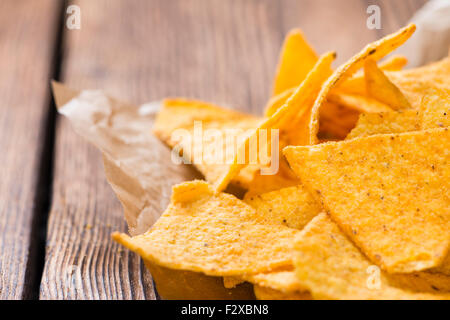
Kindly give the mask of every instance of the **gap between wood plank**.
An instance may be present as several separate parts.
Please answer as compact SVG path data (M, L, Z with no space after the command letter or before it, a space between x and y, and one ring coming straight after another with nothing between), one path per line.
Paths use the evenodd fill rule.
M41 132L39 141L42 141L42 147L39 162L38 171L38 178L35 187L35 195L33 213L33 218L30 233L29 257L26 268L25 277L25 286L22 299L29 300L39 300L40 285L45 263L47 227L47 223L51 205L52 197L53 167L56 121L56 109L52 94L49 89L49 94L47 98L47 116L45 123ZM53 43L53 55L51 63L51 69L49 73L48 86L50 86L50 79L59 80L61 67L63 42L67 0L58 2L60 15Z

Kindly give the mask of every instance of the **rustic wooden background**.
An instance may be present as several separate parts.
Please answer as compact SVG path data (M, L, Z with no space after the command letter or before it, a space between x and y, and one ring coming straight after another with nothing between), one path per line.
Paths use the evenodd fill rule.
M62 0L1 0L0 8L0 299L157 299L150 276L137 256L119 248L109 237L113 230L126 231L121 208L105 179L99 152L74 133L66 120L56 116L49 89L49 79L54 78L76 88L100 88L117 97L139 104L167 96L185 96L209 100L253 113L260 113L268 96L278 54L284 35L291 27L300 27L319 53L333 49L338 51L338 62L342 62L367 43L403 26L425 0L291 0L82 0L66 2ZM378 4L382 11L382 30L369 30L366 26L366 10L369 4ZM81 30L65 29L66 7L73 3L81 7Z

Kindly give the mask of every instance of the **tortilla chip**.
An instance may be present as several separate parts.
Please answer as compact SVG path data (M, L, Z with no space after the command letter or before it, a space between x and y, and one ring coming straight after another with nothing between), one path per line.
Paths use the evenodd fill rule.
M390 80L399 88L408 100L414 109L419 110L424 92L431 88L437 88L443 90L450 90L450 56L442 60L422 67L400 71L392 72L386 72L386 74Z
M278 267L290 266L292 253L292 239L300 231L275 224L267 225L261 224L263 220L253 208L231 195L223 193L217 193L210 185L203 181L192 181L174 186L170 205L162 216L147 233L133 237L119 233L113 233L113 239L140 255L144 259L161 266L168 268L189 271L201 272L207 275L216 276L230 276L266 272Z
M257 299L260 300L312 300L312 299L311 295L307 292L299 292L287 293L269 288L256 285L254 285L254 293Z
M350 94L339 92L335 93L329 95L328 99L332 102L339 104L358 111L367 113L386 112L394 110L387 105L375 99L365 96Z
M346 139L350 139L378 134L401 133L420 130L421 126L419 112L414 110L405 110L401 112L368 113L362 113L355 128L350 132Z
M412 35L415 30L415 26L413 23L393 34L387 36L382 39L368 45L360 52L338 68L328 79L323 85L319 94L315 101L311 112L311 116L309 122L309 144L314 145L319 141L317 135L319 128L319 116L320 108L326 100L327 96L331 89L342 83L364 65L365 60L370 58L376 61L382 58L394 50L402 44Z
M359 95L366 96L366 88L364 74L363 70L360 70L352 76L345 81L338 85L333 91L338 90L336 91L342 92ZM408 62L406 58L398 55L394 55L388 59L379 63L379 68L384 71L397 71L401 70Z
M450 254L448 254L441 265L438 267L430 270L431 272L435 272L440 273L445 275L450 276Z
M410 109L412 107L403 94L389 79L377 66L375 61L371 59L367 59L365 63L364 68L365 77L366 89L367 94L372 97L385 104L394 110ZM380 111L386 111L385 109Z
M267 222L265 223L278 224L292 228L301 230L308 222L322 210L321 206L316 201L305 187L301 185L290 187L258 195L244 197L244 201L254 208Z
M248 137L238 150L237 154L232 164L229 169L214 185L217 191L224 190L232 178L236 176L242 168L246 166L248 160L249 150L249 143L252 138L256 140L261 130L280 129L280 144L302 145L308 139L305 120L309 119L304 117L309 111L313 101L322 84L331 72L331 64L335 57L335 53L330 52L321 56L317 63L302 83L283 106L276 111L272 116L264 121L252 135ZM243 158L241 154L245 155L245 163L239 163L238 159Z
M379 68L384 71L397 71L402 70L404 66L405 67L408 62L408 60L405 56L399 55L392 55L392 56L383 61L382 60L379 64Z
M189 271L171 269L159 266L148 261L144 260L144 264L150 272L155 283L158 294L162 299L169 300L179 300L183 299L196 300L251 300L255 299L253 291L253 285L249 283L243 283L231 288L224 288L221 277L217 277L207 276L201 273Z
M423 98L420 110L422 115L421 124L423 129L427 129L439 127L446 127L450 126L450 90L446 90L446 91L435 88L432 88L427 91Z
M450 131L446 129L433 129L425 131L418 131L399 134L378 135L308 147L286 147L284 153L294 171L313 194L315 194L341 228L362 250L375 263L388 272L412 272L439 266L449 251L450 241L450 202L449 198L450 184L450 165Z
M237 142L244 141L248 133L248 130L257 128L262 119L249 115L227 109L208 103L200 101L183 99L178 99L165 99L163 105L156 118L153 130L156 136L172 148L180 149L184 158L193 163L209 182L214 183L227 171L234 158L234 154L226 151L227 136ZM247 188L254 174L260 167L250 166L234 178L234 183L242 187ZM203 135L194 133L194 128L196 121L201 126L202 134L208 130L218 130L219 135L212 135L208 141ZM212 154L206 154L206 150L216 150L219 161L206 161L205 157ZM203 146L203 151L198 158L195 152L195 146ZM189 139L182 139L189 136L192 137ZM180 135L176 134L178 131Z
M281 51L278 65L273 87L273 96L277 95L288 89L298 86L306 77L318 60L318 56L306 40L300 29L295 29L290 31L286 37Z
M297 179L285 177L282 175L276 174L278 175L266 175L256 174L252 182L250 183L248 191L245 195L244 199L254 196L277 190L284 188L295 186L301 182Z
M390 299L394 300L401 299L411 300L416 299L450 299L450 293L430 292L417 292L397 286L398 282L392 280L392 276L382 271L378 273L376 268L340 230L337 226L325 213L321 213L313 219L297 238L295 244L297 251L294 262L299 280L311 293L314 299Z

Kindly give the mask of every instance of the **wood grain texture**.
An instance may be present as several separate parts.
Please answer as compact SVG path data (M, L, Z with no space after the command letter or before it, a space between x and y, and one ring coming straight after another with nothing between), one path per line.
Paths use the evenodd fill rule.
M116 1L106 0L78 0L82 15L82 30L66 31L61 81L76 88L99 88L118 98L138 104L168 96L184 96L207 100L248 112L260 113L270 92L272 76L277 62L278 52L287 29L300 26L320 53L334 49L338 50L340 62L357 51L368 42L381 36L378 31L366 29L366 10L368 2L360 0L310 0L292 1L230 0L226 1L194 0ZM122 210L104 176L100 153L75 134L65 119L59 119L56 135L53 202L48 225L46 261L41 287L41 299L155 299L150 276L144 269L137 256L121 249L110 240L110 233L115 230L126 231ZM382 34L388 33L406 22L413 10L413 5L399 5L406 13L389 16ZM414 5L419 1L406 1Z
M38 181L41 154L44 142L46 115L50 101L48 80L52 67L52 58L55 41L54 31L60 10L53 0L34 1L21 1L7 0L0 2L0 93L0 245L0 299L20 299L28 297L29 285L27 275L36 276L26 268L35 268L33 257L34 242L38 239L31 239L33 227L33 218L39 190Z

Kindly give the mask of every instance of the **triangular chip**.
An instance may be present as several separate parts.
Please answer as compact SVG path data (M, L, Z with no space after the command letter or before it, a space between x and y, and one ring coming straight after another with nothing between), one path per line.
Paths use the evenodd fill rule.
M314 299L341 299L345 300L362 299L406 300L419 299L450 299L450 293L443 293L429 285L421 276L409 275L391 275L387 274L371 263L346 236L342 233L338 227L325 213L321 213L313 219L297 238L295 244L297 251L294 261L298 278L301 284L310 291ZM448 283L448 277L445 281Z
M314 103L309 122L309 144L312 145L318 143L319 117L320 108L327 98L328 94L332 88L338 86L351 76L364 65L365 60L372 59L376 61L382 58L394 50L402 44L412 35L415 30L415 24L411 24L406 27L393 34L387 36L382 39L368 45L360 52L338 68L328 79L323 85L319 94Z
M218 193L207 183L203 181L193 181L174 186L171 203L163 215L147 233L133 237L118 233L113 233L113 239L140 255L144 259L161 266L174 269L199 272L214 276L230 276L266 272L278 267L288 266L292 265L292 239L300 231L277 224L264 224L268 219L262 219L254 209L240 200L229 194Z
M258 195L246 195L244 201L254 208L260 215L272 223L288 226L288 227L300 230L315 216L322 210L322 208L305 187L301 185L285 188Z
M375 61L371 59L367 59L365 63L364 68L366 88L367 93L370 97L374 98L390 107L391 109L395 110L410 109L411 105L410 104L398 87L395 86L383 72L377 66ZM380 111L386 111L385 109Z
M414 110L406 110L399 112L367 113L361 114L357 124L353 130L349 134L345 139L352 139L358 137L363 137L377 134L400 133L420 130L421 126L419 112Z
M430 88L423 97L420 110L422 115L421 124L422 128L425 129L440 127L446 127L450 126L450 90L443 90L435 88Z
M236 145L242 143L248 135L248 130L255 130L258 126L262 119L197 100L177 99L165 99L156 119L153 130L156 136L173 148L182 153L184 158L188 159L190 163L194 164L210 183L215 183L227 171L236 153ZM247 188L259 166L248 166L242 173L235 177L234 182L241 187ZM235 148L230 150L230 146ZM233 142L227 145L231 141Z
M278 95L286 90L297 86L305 79L307 75L316 63L318 59L317 55L305 39L302 33L299 29L291 30L286 37L281 51L278 65L273 87L273 95Z
M386 74L391 81L399 88L408 100L414 109L418 110L420 107L423 95L429 89L435 87L444 90L450 90L450 56L442 60L419 68L390 72L386 72Z
M363 251L371 260L389 272L413 272L439 266L449 251L450 241L450 178L450 131L446 129L433 129L425 131L418 131L395 135L395 134L378 135L308 147L288 147L283 150L293 170L313 194L315 194L343 230Z

